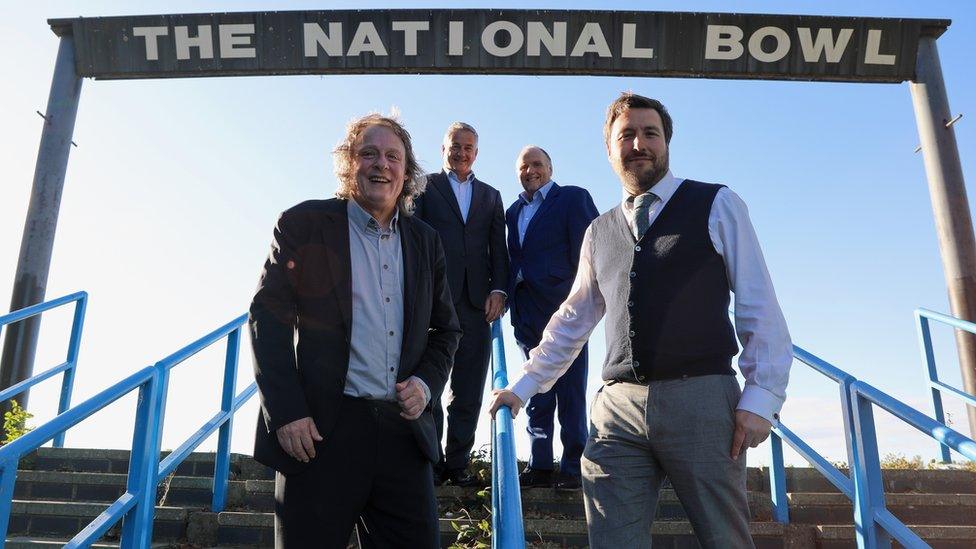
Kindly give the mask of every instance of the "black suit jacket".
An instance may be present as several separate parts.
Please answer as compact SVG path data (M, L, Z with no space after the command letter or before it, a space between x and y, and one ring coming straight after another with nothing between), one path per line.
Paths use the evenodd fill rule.
M249 327L252 340L255 375L262 403L256 432L254 459L285 474L302 471L307 465L287 455L277 442L276 429L302 417L312 417L326 445L339 413L348 367L352 312L352 285L347 204L343 199L306 201L282 213L275 228L271 254L265 264L258 289L250 307ZM423 222L399 215L404 277L404 330L397 382L416 375L427 384L434 403L443 389L461 333L447 285L444 254L437 233ZM423 453L432 461L438 461L438 442L429 406L417 420L409 422ZM297 329L297 348L293 340Z
M495 290L508 291L509 261L506 247L504 210L500 194L496 189L475 178L472 182L472 197L467 222L463 221L457 200L447 176L444 172L427 175L427 190L418 198L415 215L433 227L440 235L447 260L447 273L451 293L456 304L463 298L462 291L466 280L468 287L468 299L473 307L483 309L488 292Z

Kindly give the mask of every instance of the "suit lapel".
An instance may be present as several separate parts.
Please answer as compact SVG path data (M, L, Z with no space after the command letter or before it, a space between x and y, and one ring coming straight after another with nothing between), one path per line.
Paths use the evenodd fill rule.
M488 186L476 178L474 178L471 183L472 187L472 196L468 214L468 223L470 223L475 216L486 210L485 206L488 201Z
M416 296L414 288L418 285L416 278L420 270L419 259L419 248L420 244L418 235L413 229L412 220L405 216L401 215L398 229L400 233L400 239L402 252L403 280L403 320L401 350L406 349L413 325L413 314ZM398 377L404 376L403 363L407 353L401 351L401 359Z
M337 290L337 299L341 315L347 331L351 332L352 302L352 285L351 262L349 246L349 231L347 205L346 200L337 200L336 207L325 214L326 219L322 226L323 240L326 244L336 244L327 247L333 253L327 254L329 270Z
M527 226L524 240L529 240L533 227L538 224L538 220L542 218L555 202L555 199L559 192L560 187L555 182L553 184L539 208L535 213Z
M432 176L431 181L434 187L441 195L444 200L448 203L462 225L464 222L457 199L446 173L442 172Z
M514 205L510 209L511 215L506 215L506 222L510 239L510 246L519 250L522 250L522 243L519 242L518 227L519 218L521 211L525 204L523 200L519 197Z

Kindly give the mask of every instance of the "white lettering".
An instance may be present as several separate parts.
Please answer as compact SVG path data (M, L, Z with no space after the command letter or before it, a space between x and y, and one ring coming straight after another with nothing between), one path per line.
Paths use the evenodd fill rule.
M783 29L771 26L759 28L751 37L748 44L750 54L759 61L764 62L775 62L781 60L790 52L791 41L788 35ZM770 52L763 51L762 42L767 37L773 37L776 42L776 47Z
M371 22L364 22L359 24L346 56L357 56L364 52L370 52L378 56L387 56L387 51L373 23Z
M853 34L853 29L848 28L840 30L839 36L835 42L833 35L833 29L825 28L818 29L816 40L813 39L811 28L797 28L799 40L805 61L813 63L819 62L824 54L828 63L836 63L840 61Z
M132 32L133 36L145 38L146 46L146 60L150 60L155 61L159 59L158 42L158 37L168 35L168 28L164 26L157 26L155 27L133 27Z
M500 57L507 57L512 55L520 50L524 42L524 36L520 28L514 23L507 21L495 21L486 26L482 34L482 44L484 48L489 54ZM497 39L497 35L499 31L504 31L508 33L510 38L508 45L504 47L498 46Z
M418 40L417 35L419 31L429 31L429 21L394 21L392 24L392 31L404 31L404 54L414 56L418 54Z
M882 30L873 29L868 31L865 59L865 64L895 65L896 57L894 54L879 54L880 46L882 35Z
M250 35L254 35L255 29L254 24L221 24L218 28L220 51L220 58L256 58L256 49L252 47L235 47L238 46L247 46L251 45L251 39Z
M188 26L178 26L174 27L174 31L176 46L177 59L182 60L186 60L190 59L190 47L198 48L201 59L213 59L213 49L212 30L209 25L197 25L197 36L192 38L188 36Z
M625 23L623 26L623 35L622 58L643 58L648 59L653 58L653 48L640 48L636 46L636 31L637 25L632 23Z
M449 21L448 38L448 56L459 56L463 55L463 38L464 34L463 29L463 21Z
M553 32L551 34L543 22L531 21L527 23L527 56L541 56L541 46L544 45L551 56L565 56L567 47L567 22L553 22Z
M306 57L317 57L319 45L324 50L327 56L342 56L342 24L338 22L328 23L329 31L327 35L318 23L304 23L304 49Z
M611 57L612 55L608 44L601 27L598 23L591 22L585 24L577 41L570 55L573 57L580 57L587 53L596 53L601 57Z
M705 53L705 59L724 60L733 60L741 57L744 51L741 41L744 35L742 29L736 26L726 25L708 25L707 31Z

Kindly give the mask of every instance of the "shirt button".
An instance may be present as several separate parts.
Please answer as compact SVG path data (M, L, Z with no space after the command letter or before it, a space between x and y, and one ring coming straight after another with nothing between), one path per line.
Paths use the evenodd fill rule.
M629 301L627 305L629 306L627 307L632 307L634 306L634 302L633 301Z
M635 271L631 271L629 274L630 278L632 278L636 277L636 273Z
M392 371L393 373L394 369L392 366L390 369L391 373Z
M389 267L387 264L386 264L384 264L383 267L385 270L390 268Z
M633 366L636 368L640 366L640 365L639 361L634 360L636 361L633 362Z
M395 335L394 334L394 332L393 331L389 331L388 335L391 336Z
M641 250L641 246L637 245L636 247L635 245L635 251L640 252Z
M385 300L388 303L392 300L388 297L386 297Z
M634 338L636 334L635 333L632 329L629 333L629 337ZM391 334L392 336L392 331Z

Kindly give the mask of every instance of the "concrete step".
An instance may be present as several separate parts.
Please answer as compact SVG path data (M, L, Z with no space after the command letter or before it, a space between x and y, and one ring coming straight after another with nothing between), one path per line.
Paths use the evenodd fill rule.
M976 526L935 526L910 524L909 528L922 538L934 549L971 549L976 546ZM848 549L856 544L855 530L853 526L820 526L816 528L816 548L821 549ZM894 542L893 547L902 547L898 543Z
M188 539L190 543L208 546L264 547L273 545L273 515L269 513L245 513L225 512L217 514L204 512L191 513L189 530L196 535ZM588 545L585 521L560 519L527 519L525 523L526 541L534 547L560 547L565 548L584 547ZM655 547L698 547L690 523L661 521L655 523L652 529ZM750 529L758 549L779 549L791 546L786 543L786 534L797 528L769 522L755 522L750 524ZM457 539L457 527L476 524L479 520L457 519L440 519L441 544L446 548ZM806 527L811 531L805 536L812 537L812 529Z
M109 473L127 473L129 450L117 450L64 448L60 449L44 447L24 457L18 469L31 470L98 472ZM951 493L976 494L976 472L961 470L884 470L883 475L887 493ZM786 471L787 488L788 492L840 493L814 468L788 467ZM244 454L231 454L231 478L241 480L274 480L273 471L254 461L252 457ZM177 469L176 474L180 476L212 476L214 453L193 453ZM768 468L763 467L749 468L747 475L747 486L750 491L769 492Z
M886 495L885 499L888 510L901 520L911 524L976 526L976 494L924 494L895 493ZM848 525L853 523L853 504L841 493L794 493L788 495L790 503L790 521L803 524L832 525ZM972 544L976 548L976 537Z
M5 549L36 549L59 548L64 546L71 538L18 537L7 538L5 544ZM104 542L96 542L88 547L99 549L114 549L120 547L120 543ZM171 549L180 545L171 543L152 543L149 549Z
M79 532L91 521L107 508L108 504L46 501L33 501L13 500L7 536L15 537L62 537L71 538ZM172 542L181 540L186 538L188 512L185 508L156 506L152 539L162 542ZM121 524L120 520L104 537L105 542L117 541Z

